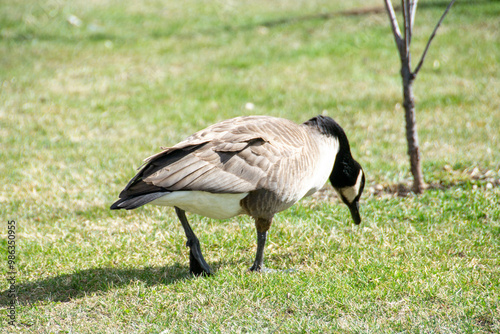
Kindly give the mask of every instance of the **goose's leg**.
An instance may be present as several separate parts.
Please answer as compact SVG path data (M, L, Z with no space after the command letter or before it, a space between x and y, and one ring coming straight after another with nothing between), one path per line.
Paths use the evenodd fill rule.
M252 271L256 271L261 272L264 268L263 260L264 254L264 250L267 237L267 231L263 232L257 232L257 248L256 257L254 262L252 266L249 270Z
M211 275L212 273L210 268L204 259L200 248L200 244L198 239L191 228L185 215L185 211L177 207L175 207L176 214L180 220L184 230L187 239L186 246L190 248L190 273L196 276L204 275L207 276Z
M257 240L257 246L256 257L252 267L248 270L253 271L259 271L257 272L265 271L263 260L264 258L264 250L266 242L267 237L267 233L270 227L272 222L272 218L268 219L256 218Z

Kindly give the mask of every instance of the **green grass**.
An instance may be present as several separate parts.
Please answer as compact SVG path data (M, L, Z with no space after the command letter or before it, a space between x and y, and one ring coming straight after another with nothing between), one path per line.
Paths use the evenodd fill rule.
M432 187L422 196L396 197L393 192L409 183L398 58L386 15L334 16L327 20L310 16L366 6L381 6L383 1L146 1L9 1L0 3L0 195L2 267L7 272L7 220L17 221L17 327L7 325L7 281L0 280L0 332L142 333L231 332L283 333L296 332L381 333L390 332L495 333L500 331L500 45L500 1L458 1L442 25L415 84L416 105L425 179ZM285 117L300 122L323 112L333 117L346 129L354 155L365 168L368 184L362 203L362 225L352 227L348 211L327 191L303 201L275 217L265 255L266 266L297 271L262 274L247 273L256 249L254 222L247 216L221 221L188 215L208 262L217 273L213 278L191 278L188 273L188 255L182 229L172 210L148 206L131 212L111 212L108 208L144 158L214 122L239 115L264 114ZM417 16L413 49L415 64L444 8L438 2L422 1ZM75 27L66 21L73 14L83 22ZM244 109L247 102L255 103L255 110Z

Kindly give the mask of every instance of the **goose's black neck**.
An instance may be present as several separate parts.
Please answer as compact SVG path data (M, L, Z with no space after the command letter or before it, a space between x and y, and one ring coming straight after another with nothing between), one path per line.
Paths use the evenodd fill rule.
M338 189L354 185L355 184L361 168L358 162L354 160L351 154L349 142L344 131L340 125L330 117L319 115L305 122L304 124L309 126L316 127L322 134L336 138L339 143L339 150L337 154L332 172L330 178L333 187Z

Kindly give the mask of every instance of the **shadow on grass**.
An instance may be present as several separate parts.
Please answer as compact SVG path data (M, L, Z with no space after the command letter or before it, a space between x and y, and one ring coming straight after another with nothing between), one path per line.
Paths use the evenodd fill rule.
M37 302L68 302L74 299L83 297L100 291L102 292L133 284L138 282L147 286L162 285L166 285L174 283L181 280L186 280L192 278L188 267L176 263L175 265L164 267L147 267L142 269L126 268L95 268L82 270L69 274L64 274L35 281L16 284L17 296L17 304L26 305L33 304ZM6 307L10 305L12 299L9 296L9 289L0 292L0 307ZM220 267L220 263L212 263L211 265L215 272Z
M477 188L482 189L486 189L500 187L500 178L490 178L485 175L480 175L475 176L469 175L468 178L460 180L444 180L432 181L426 185L425 191L431 191L435 190L444 192L455 189L460 188L464 190L469 190ZM376 197L392 196L393 197L406 197L414 194L411 181L394 183L382 185L378 184L374 185L368 185L366 192ZM324 201L331 201L339 197L330 185L324 187L311 196Z
M475 186L479 188L486 188L484 182L480 182L472 180L464 180L462 181L436 182L432 182L426 185L425 191L439 190L445 192L454 189L459 188L467 190L471 190ZM386 195L398 197L406 197L414 194L411 181L406 183L402 183L392 184L386 185L378 189L373 190L372 194L376 196L381 196ZM500 180L497 181L493 181L496 183L493 187L500 187Z
M217 34L223 31L243 31L252 30L259 27L273 28L274 27L312 21L325 21L334 19L340 17L354 17L374 15L385 14L386 10L384 6L362 7L357 8L330 12L317 13L295 16L286 17L239 25L225 25L221 27L211 28L195 32L185 33L179 33L175 30L171 30L167 33L156 31L152 37L159 38L168 37L172 35L177 35L183 37L191 37L200 34L204 34L208 35ZM418 9L425 9L446 8L451 0L437 0L419 4ZM496 0L475 0L477 1L459 2L455 3L454 6L468 6L472 5L476 6L491 3ZM394 11L400 11L402 6L395 4Z
M184 33L179 32L183 25L182 23L175 26L165 26L166 29L152 32L151 36L154 38L167 38L174 35L188 38L202 34L210 35L219 33L225 31L241 31L252 30L258 27L264 27L271 28L279 26L311 21L324 21L333 19L339 17L354 17L383 14L387 11L384 6L376 6L374 7L362 7L351 9L332 12L308 14L306 15L286 17L240 25L226 25L219 27L206 29L199 31ZM8 38L21 42L35 39L47 41L61 41L69 43L74 43L74 36L62 36L55 34L43 33L43 29L33 29L30 31L13 35ZM96 32L88 34L87 39L91 41L99 42L105 40L110 40L116 42L123 42L130 41L130 37L125 38L117 34L102 32ZM450 0L437 0L419 4L418 8L423 9L444 8L449 4ZM457 2L453 6L477 6L492 3L498 0L477 0L475 1ZM396 4L394 6L395 11L400 11L400 6Z

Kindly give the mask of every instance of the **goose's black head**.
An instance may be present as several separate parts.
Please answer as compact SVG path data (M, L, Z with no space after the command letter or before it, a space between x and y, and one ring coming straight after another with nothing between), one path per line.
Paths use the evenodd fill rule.
M365 177L364 172L360 164L352 157L348 140L343 129L332 118L320 115L309 120L305 123L315 124L322 134L336 138L339 144L339 148L330 178L330 182L343 201L349 208L355 224L358 224L362 221L359 213L359 201L365 185Z

